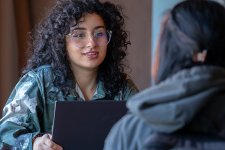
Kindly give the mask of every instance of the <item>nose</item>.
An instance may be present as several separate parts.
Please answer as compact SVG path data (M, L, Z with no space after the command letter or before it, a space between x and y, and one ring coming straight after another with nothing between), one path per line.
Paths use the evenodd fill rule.
M93 48L97 46L97 45L95 41L93 36L91 36L90 35L89 40L87 44L87 47L89 47Z

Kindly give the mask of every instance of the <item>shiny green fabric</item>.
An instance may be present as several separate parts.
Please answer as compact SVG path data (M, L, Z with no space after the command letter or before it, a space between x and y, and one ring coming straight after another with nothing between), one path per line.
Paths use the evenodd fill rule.
M3 117L0 121L0 149L6 148L7 149L19 149L32 150L32 140L37 134L52 133L53 118L54 114L55 101L65 101L65 100L61 91L59 93L58 90L58 88L54 87L53 82L56 77L51 66L47 65L38 68L34 70L29 72L21 78L11 94L3 110ZM134 84L131 79L127 78L126 81L126 86L124 92L124 100L126 100L133 95L138 92L137 88ZM66 99L68 101L73 101L82 100L76 92L76 81L72 78L68 80L69 87L71 87L70 92ZM97 88L97 94L93 96L93 100L107 100L107 96L105 92L104 84L100 81ZM121 90L114 98L114 100L120 100L122 94ZM58 92L56 96L55 94Z

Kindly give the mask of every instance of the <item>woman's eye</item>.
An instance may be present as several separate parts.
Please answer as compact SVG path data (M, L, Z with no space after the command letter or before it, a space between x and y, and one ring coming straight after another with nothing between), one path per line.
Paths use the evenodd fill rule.
M95 33L94 36L98 38L99 37L103 37L104 35L104 33L100 32L99 33Z
M83 34L74 34L73 37L76 38L84 38L85 36L85 34L81 33Z

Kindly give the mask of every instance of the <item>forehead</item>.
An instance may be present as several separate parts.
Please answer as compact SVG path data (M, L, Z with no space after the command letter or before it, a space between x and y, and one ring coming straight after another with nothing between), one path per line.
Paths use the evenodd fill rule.
M72 27L71 26L71 30L75 29L76 28L81 28L87 30L94 30L97 26L101 26L105 28L105 24L101 16L95 13L91 14L87 13L89 14L85 14L85 16L80 19L80 21L76 26Z

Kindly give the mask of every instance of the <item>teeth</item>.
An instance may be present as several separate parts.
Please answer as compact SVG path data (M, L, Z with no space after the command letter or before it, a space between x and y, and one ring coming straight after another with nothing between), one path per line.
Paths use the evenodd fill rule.
M98 53L88 53L85 55L96 55Z

